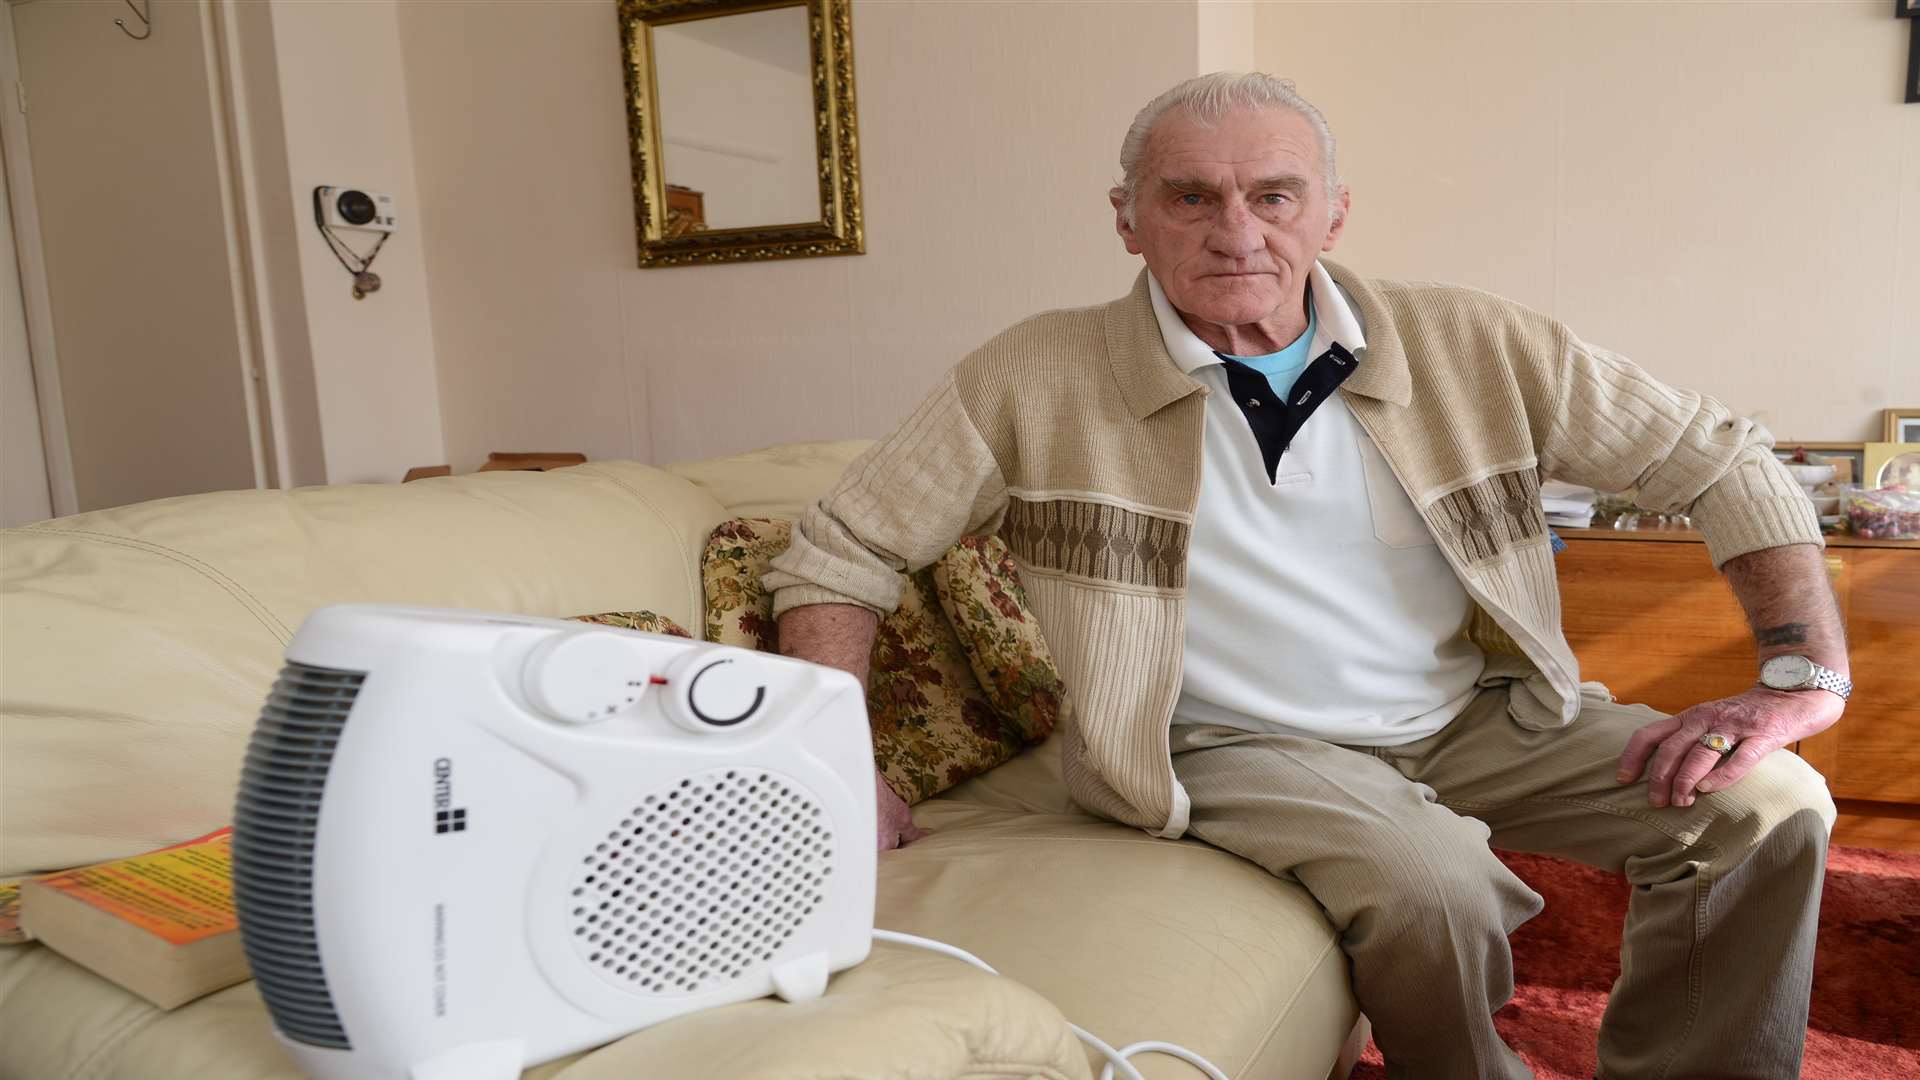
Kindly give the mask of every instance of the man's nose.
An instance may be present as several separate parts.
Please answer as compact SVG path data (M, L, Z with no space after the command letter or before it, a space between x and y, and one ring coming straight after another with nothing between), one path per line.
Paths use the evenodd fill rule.
M1226 257L1241 258L1261 250L1264 243L1258 220L1244 204L1236 200L1225 200L1214 218L1208 237L1208 247L1215 253Z

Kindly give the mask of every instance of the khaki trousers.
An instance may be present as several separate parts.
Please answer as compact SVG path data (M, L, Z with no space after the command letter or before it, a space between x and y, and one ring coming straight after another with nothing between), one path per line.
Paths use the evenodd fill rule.
M1490 1018L1513 994L1508 934L1541 910L1542 900L1491 854L1490 846L1563 857L1624 874L1634 888L1623 936L1621 977L1614 985L1599 1037L1599 1075L1607 1080L1797 1077L1804 1045L1818 905L1834 808L1822 777L1795 755L1775 752L1735 786L1697 797L1692 807L1650 808L1644 782L1616 783L1617 762L1631 732L1663 715L1647 708L1588 701L1573 726L1549 732L1527 731L1507 718L1507 684L1490 679L1464 714L1434 736L1401 746L1372 749L1209 726L1173 728L1174 769L1193 801L1189 833L1303 885L1328 913L1351 960L1355 990L1393 1077L1474 1080L1532 1075L1496 1033Z

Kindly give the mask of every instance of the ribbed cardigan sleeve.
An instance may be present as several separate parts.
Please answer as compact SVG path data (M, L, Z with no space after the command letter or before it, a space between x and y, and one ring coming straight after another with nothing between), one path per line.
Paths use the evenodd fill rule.
M1624 357L1588 344L1566 332L1554 381L1557 397L1541 454L1543 475L1608 491L1637 488L1637 502L1653 510L1688 513L1704 537L1715 568L1744 553L1788 544L1823 545L1814 506L1771 452L1775 440L1761 424L1735 415L1717 400L1664 384Z
M990 530L1004 512L1008 493L999 465L964 408L951 373L897 429L851 462L833 489L803 512L794 529L790 548L773 560L761 583L772 595L775 618L792 607L822 603L856 604L883 615L898 607L903 573L911 573L937 560L963 536Z

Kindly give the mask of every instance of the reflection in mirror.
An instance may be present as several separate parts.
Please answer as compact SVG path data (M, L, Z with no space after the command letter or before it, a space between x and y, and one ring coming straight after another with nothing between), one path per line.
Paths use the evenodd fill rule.
M660 25L652 30L668 206L667 235L681 235L704 230L810 222L820 219L807 9L797 6Z
M639 266L650 267L859 254L864 251L850 0L619 0Z

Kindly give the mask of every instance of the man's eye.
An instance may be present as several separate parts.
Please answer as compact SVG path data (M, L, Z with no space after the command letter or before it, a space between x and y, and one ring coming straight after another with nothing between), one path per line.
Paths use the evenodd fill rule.
M1186 193L1179 196L1178 201L1179 205L1192 206L1196 206L1200 205L1204 197L1196 193Z
M1261 196L1261 203L1268 205L1281 205L1290 200L1290 196L1283 193L1268 193Z

